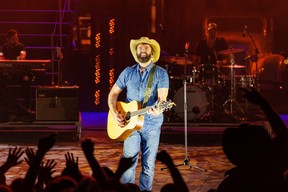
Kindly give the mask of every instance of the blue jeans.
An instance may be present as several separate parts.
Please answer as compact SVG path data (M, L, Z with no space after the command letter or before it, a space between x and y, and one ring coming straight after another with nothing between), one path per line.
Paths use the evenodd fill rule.
M136 167L138 162L140 150L141 145L142 157L141 155L142 170L140 174L139 182L139 186L141 191L145 190L150 191L152 190L152 187L154 175L154 170L156 157L158 150L159 143L160 137L162 120L160 124L159 119L154 122L150 120L149 123L144 123L144 125L140 131L136 131L129 137L124 141L124 157L134 157L135 163L122 175L122 183L135 183L135 177Z

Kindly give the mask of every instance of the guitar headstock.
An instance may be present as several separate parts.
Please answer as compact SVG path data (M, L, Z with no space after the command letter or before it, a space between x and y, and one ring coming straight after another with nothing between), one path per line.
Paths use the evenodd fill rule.
M176 106L176 104L170 100L166 101L164 101L160 103L159 104L159 108L165 110L170 109L174 106Z

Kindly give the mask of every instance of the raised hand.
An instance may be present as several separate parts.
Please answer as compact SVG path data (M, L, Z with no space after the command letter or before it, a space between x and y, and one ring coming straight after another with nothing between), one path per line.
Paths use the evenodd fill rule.
M85 140L81 143L81 145L82 149L85 155L93 155L94 149L94 143L91 141L93 140L87 139Z
M20 148L16 147L13 150L13 152L11 148L9 149L9 153L6 161L6 165L8 165L10 167L16 166L21 163L22 163L23 160L19 160L19 159L23 154L24 152L20 146Z
M62 172L62 175L67 175L73 178L78 182L80 182L82 178L82 175L79 169L78 164L78 158L77 156L75 160L73 153L67 152L65 155L66 162L66 166Z
M19 159L22 155L24 152L20 146L20 148L16 147L15 147L12 152L12 148L9 148L9 151L8 156L6 161L0 168L0 174L5 174L10 168L19 164L22 163L23 160L19 160Z
M45 183L47 185L53 178L52 179L52 174L56 172L56 170L54 169L57 164L53 158L52 160L48 160L45 166L43 162L42 161L40 171L38 175L38 183Z
M161 152L157 153L156 159L165 164L173 162L172 161L172 160L170 156L167 152L168 151L162 150Z
M23 182L23 190L21 191L33 191L34 184L37 178L39 172L41 168L41 163L47 151L49 151L51 147L55 144L56 138L56 134L51 134L51 135L41 138L38 142L38 149L34 158L30 165Z
M39 154L44 154L52 148L56 141L56 134L51 134L51 135L41 138L38 142L38 150L37 152L41 153Z
M28 148L25 149L25 151L26 157L24 159L29 166L31 165L34 159L36 154L35 153L33 149L28 147Z
M243 93L243 97L247 99L250 102L255 105L262 105L264 101L265 103L265 98L255 89L251 87L249 88L240 88L240 89Z
M19 159L22 155L24 152L23 153L22 148L15 147L12 152L12 148L9 148L9 151L8 156L6 161L0 168L0 182L1 184L5 184L6 179L5 174L10 168L19 164L22 163L23 160L18 161L20 160Z
M65 155L66 163L66 167L71 166L78 166L78 158L77 156L75 160L74 157L73 153L67 152Z

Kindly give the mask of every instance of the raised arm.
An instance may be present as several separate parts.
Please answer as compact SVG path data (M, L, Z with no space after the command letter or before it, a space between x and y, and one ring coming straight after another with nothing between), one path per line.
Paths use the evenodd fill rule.
M287 142L288 134L286 126L280 117L276 112L265 98L256 90L252 88L248 88L250 89L240 89L242 90L244 94L243 97L244 97L250 102L253 104L260 106L265 115L269 121L270 124L273 132L276 134L276 139L281 142Z
M121 177L126 170L132 166L134 162L133 159L136 157L128 158L122 157L119 162L118 168L117 169L115 173L115 178L113 179L117 182L119 182Z
M87 160L92 170L94 178L98 181L99 181L100 187L103 189L105 189L110 186L109 180L106 174L94 156L94 143L89 139L85 139L81 144L82 149Z
M62 175L67 175L71 177L77 181L79 183L81 180L83 176L80 171L79 169L78 162L78 157L74 158L74 157L73 153L68 152L65 154L66 166L62 171Z
M32 163L31 164L25 176L23 184L23 191L27 191L28 192L33 191L33 187L40 169L40 167L42 160L45 155L55 143L56 139L56 134L52 134L48 136L40 139L38 142L38 149Z
M37 183L35 185L35 189L37 192L41 191L40 192L44 191L44 183L47 186L53 179L52 174L56 172L56 170L54 169L57 164L54 159L50 160L47 160L46 164L44 166L43 160L40 167L40 170L38 176Z
M157 154L157 160L158 160L165 164L168 168L172 177L174 182L174 186L179 190L177 191L185 192L189 192L189 190L179 171L175 166L173 161L169 154L165 151L163 150Z
M11 168L14 166L16 166L21 163L22 163L23 160L19 160L19 159L22 155L25 152L21 149L23 148L15 147L12 151L12 148L9 148L9 153L6 161L0 168L0 173L1 177L0 178L3 178L4 180L0 180L0 184L5 183L5 173Z

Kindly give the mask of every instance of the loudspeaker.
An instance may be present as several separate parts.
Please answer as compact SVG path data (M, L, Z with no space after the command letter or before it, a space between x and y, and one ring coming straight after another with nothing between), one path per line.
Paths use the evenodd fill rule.
M79 86L48 86L46 87L42 87L36 88L36 120L42 120L71 121L79 121L79 109L78 98Z

